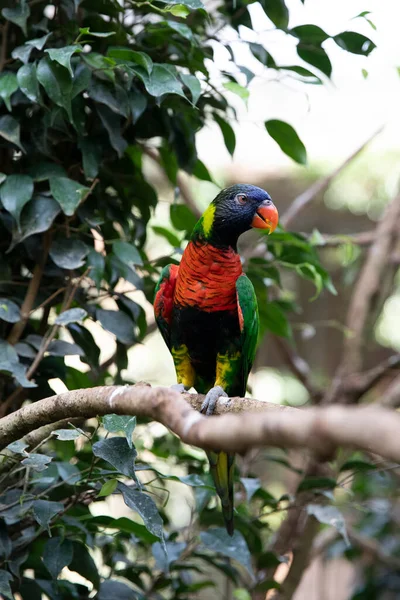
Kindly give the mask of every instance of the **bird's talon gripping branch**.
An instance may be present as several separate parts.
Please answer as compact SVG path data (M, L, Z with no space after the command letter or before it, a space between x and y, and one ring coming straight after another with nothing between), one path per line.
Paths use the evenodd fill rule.
M209 390L205 398L201 407L200 412L208 416L212 415L215 409L218 400L220 396L228 397L228 395L221 386L215 386Z

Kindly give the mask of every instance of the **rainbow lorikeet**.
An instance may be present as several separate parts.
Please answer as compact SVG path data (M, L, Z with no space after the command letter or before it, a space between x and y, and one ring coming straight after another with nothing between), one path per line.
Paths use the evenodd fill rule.
M273 232L278 222L278 212L267 192L253 185L239 184L227 188L220 192L208 207L195 226L179 265L169 265L163 268L156 290L154 304L156 322L173 358L180 391L194 387L198 393L207 394L201 409L208 415L212 414L219 396L245 396L248 376L254 359L259 327L258 307L253 285L243 272L240 257L237 251L237 240L240 235L253 227ZM221 452L208 452L211 471L217 492L222 502L222 510L228 534L233 535L233 475L234 455Z

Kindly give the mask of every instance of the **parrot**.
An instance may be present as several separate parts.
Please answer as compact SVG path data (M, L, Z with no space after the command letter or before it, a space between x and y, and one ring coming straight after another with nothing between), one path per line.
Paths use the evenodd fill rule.
M241 259L237 249L238 236L254 227L272 233L278 225L278 212L268 193L259 187L248 184L236 184L224 189L216 196L195 225L179 265L169 264L162 269L155 291L154 308L155 319L160 332L173 358L177 381L172 387L181 392L194 388L197 392L206 395L200 411L205 415L212 415L219 397L244 397L248 378L255 355L259 326L258 306L254 288L249 278L243 273ZM233 490L234 454L209 450L207 454L216 491L221 501L223 517L228 534L232 536L234 532L233 514L234 508Z

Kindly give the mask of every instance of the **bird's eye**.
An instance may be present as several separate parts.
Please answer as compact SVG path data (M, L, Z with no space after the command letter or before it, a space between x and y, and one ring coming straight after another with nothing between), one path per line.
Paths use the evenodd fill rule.
M244 194L237 194L236 199L239 203L240 204L245 205L248 199L246 195Z

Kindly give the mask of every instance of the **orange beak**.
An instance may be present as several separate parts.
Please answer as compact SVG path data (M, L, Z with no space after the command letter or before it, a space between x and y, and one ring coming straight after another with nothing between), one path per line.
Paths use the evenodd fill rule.
M279 215L277 209L273 203L262 203L258 208L254 217L251 224L255 228L264 229L268 229L268 234L272 233L276 229L279 219Z

